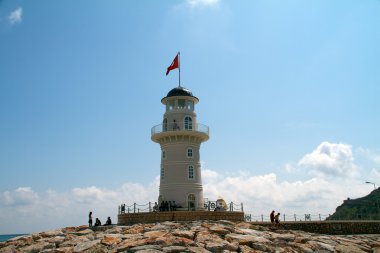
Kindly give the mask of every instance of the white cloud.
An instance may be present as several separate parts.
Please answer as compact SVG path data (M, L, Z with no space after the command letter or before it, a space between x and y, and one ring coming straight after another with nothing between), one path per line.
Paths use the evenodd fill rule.
M37 193L31 190L31 188L27 187L19 187L13 192L11 192L7 191L3 193L0 199L0 204L2 203L5 205L27 205L34 202L38 201L39 197Z
M355 197L361 196L366 193L367 189L359 182L353 181L339 181L345 183L340 183L337 181L331 181L321 178L313 178L303 181L286 181L278 182L277 176L273 173L262 175L238 175L233 177L229 176L218 175L216 180L208 177L204 177L204 196L211 200L215 200L220 197L224 198L227 202L244 203L244 208L246 212L256 214L267 214L271 209L280 210L288 214L302 213L327 214L332 213L341 202L348 197ZM348 189L348 185L353 186ZM353 194L358 194L357 196L353 196Z
M117 218L118 206L123 203L132 205L134 201L138 204L146 204L150 201L156 201L158 194L158 182L156 178L150 185L146 186L134 183L127 183L116 189L104 189L93 186L85 188L75 188L68 192L58 192L54 190L49 190L44 193L38 194L28 187L21 187L13 191L7 191L0 194L0 234L9 233L26 233L54 229L60 227L81 225L86 224L88 212L93 211L94 217L98 217L104 222L105 218L110 216L113 221L117 223ZM148 208L148 204L144 206L137 206L141 209Z
M8 19L11 24L21 23L22 19L22 15L23 11L21 7L19 7L13 11L9 14Z
M358 153L362 155L374 163L378 166L380 166L380 154L379 154L374 151L360 147L360 148L357 149Z
M193 7L200 6L214 6L218 4L219 2L219 0L186 0L187 4L188 4Z
M325 142L322 142L317 148L317 149L306 155L299 161L298 165L305 168L309 169L312 174L319 177L333 176L334 177L354 177L358 175L358 166L354 163L354 159L351 146L346 144Z

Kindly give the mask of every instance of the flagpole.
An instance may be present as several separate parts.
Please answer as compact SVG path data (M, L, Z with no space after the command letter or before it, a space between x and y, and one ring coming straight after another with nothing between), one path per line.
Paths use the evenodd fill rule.
M181 87L180 80L180 52L178 52L178 63L179 67L178 65L179 71L179 87Z

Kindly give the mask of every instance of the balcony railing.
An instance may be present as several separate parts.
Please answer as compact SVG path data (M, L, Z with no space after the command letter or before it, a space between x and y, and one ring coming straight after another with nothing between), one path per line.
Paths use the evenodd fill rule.
M209 128L207 125L196 123L198 124L188 123L177 123L173 122L175 123L160 124L153 127L152 126L151 133L152 137L153 135L165 132L184 131L192 131L204 133L208 135L209 135Z

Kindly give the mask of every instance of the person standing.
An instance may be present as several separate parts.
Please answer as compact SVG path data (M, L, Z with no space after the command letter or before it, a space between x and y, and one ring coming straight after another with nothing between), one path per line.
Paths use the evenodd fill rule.
M270 220L272 224L275 222L275 211L273 210L270 214Z
M279 216L280 218L280 213L277 213L274 218L275 220L275 225L278 229L279 225L279 221L280 223Z
M90 210L89 214L89 218L88 223L89 223L89 227L92 227L92 213Z

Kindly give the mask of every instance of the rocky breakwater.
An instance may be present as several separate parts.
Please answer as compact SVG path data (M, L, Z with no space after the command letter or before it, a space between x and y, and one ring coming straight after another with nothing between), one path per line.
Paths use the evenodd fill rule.
M77 227L71 227L14 238L5 242L0 242L0 252L46 252L54 253L89 252L135 252L144 253L167 252L192 252L196 253L211 252L240 252L244 253L253 252L321 252L367 252L380 253L380 235L329 236L290 230L280 230L272 231L267 228L252 225L244 222L238 223L227 221L196 221L192 222L168 222L145 224L138 224L130 226L119 226L101 227L94 231L85 226Z

